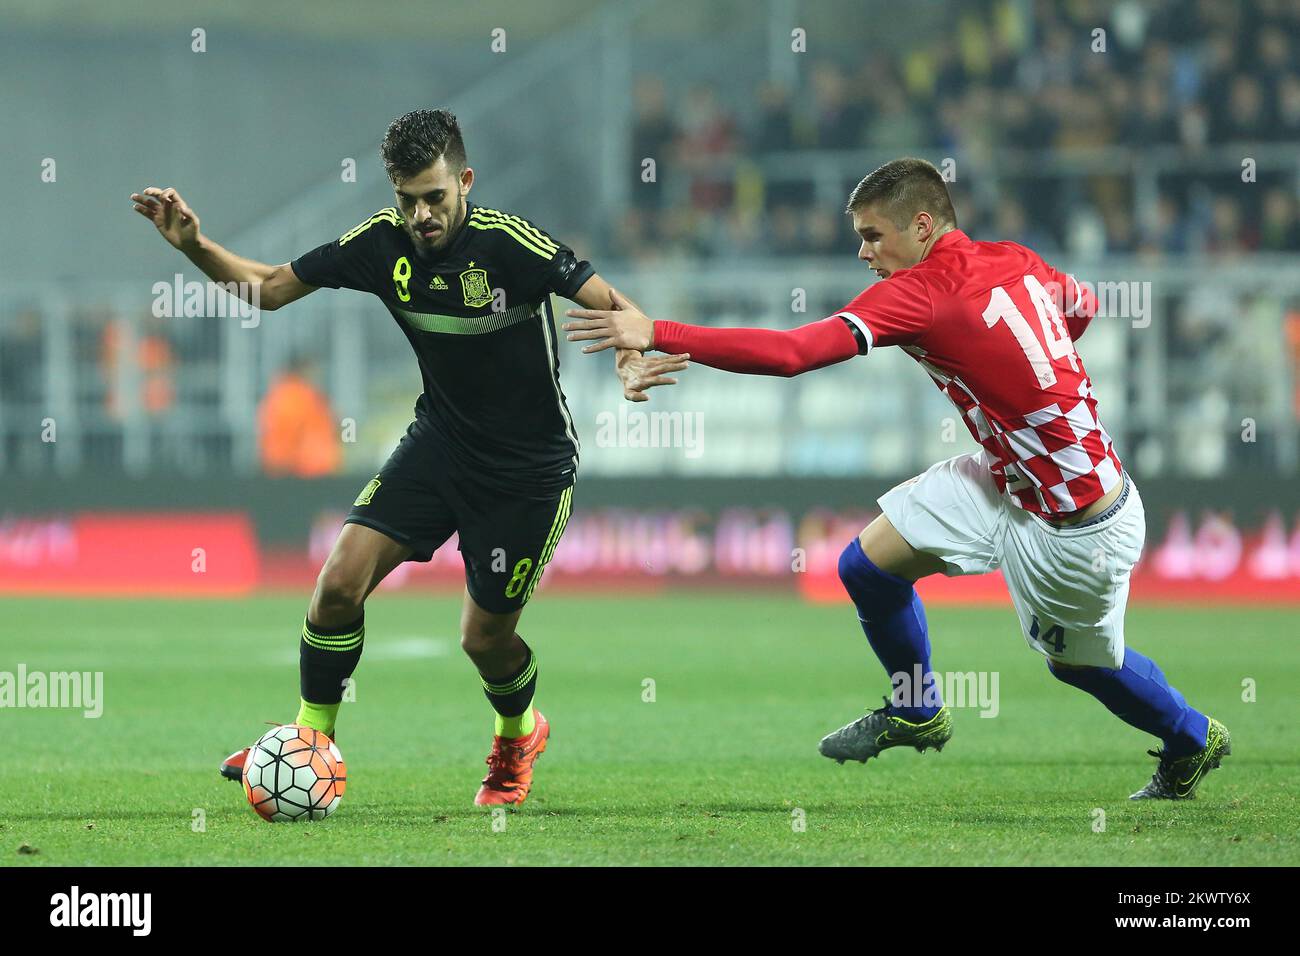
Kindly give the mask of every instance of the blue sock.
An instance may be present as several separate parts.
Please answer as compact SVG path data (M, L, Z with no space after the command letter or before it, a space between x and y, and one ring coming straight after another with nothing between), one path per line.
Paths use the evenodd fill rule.
M1122 668L1117 670L1095 667L1080 669L1050 669L1059 680L1090 693L1113 713L1127 723L1161 739L1166 753L1173 757L1187 756L1206 746L1208 718L1189 706L1181 693L1170 685L1155 662L1131 648L1126 648Z
M890 712L908 720L923 722L937 714L942 705L939 686L931 674L930 652L926 618L922 602L909 581L879 568L865 555L858 539L854 538L843 551L839 560L839 575L858 612L858 617L869 643L898 691L900 676L906 676L904 706L891 706Z

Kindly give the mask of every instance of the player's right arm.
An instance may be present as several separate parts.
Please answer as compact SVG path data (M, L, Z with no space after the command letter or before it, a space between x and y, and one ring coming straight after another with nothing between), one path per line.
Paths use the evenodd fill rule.
M564 324L570 340L592 340L583 350L593 352L612 347L689 353L691 361L727 371L789 377L842 362L881 346L919 343L934 321L933 303L924 282L920 278L899 276L875 283L833 316L789 330L753 328L718 328L652 320L620 297L615 298L618 310L569 310L567 314L582 321Z
M313 292L317 287L303 283L295 274L289 263L270 265L239 256L202 234L198 217L173 188L149 187L131 196L135 211L151 221L166 241L187 256L193 264L212 280L221 283L238 283L239 295L247 301L256 287L258 308L271 311Z

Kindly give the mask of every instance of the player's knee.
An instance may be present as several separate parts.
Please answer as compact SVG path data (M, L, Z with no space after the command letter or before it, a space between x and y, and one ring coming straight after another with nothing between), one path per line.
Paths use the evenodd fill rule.
M366 584L357 575L349 574L342 570L326 567L319 576L312 602L312 616L315 623L326 624L321 618L345 618L349 621L361 612L366 593Z
M463 651L471 658L484 652L488 646L484 639L482 632L470 627L462 627L460 645Z
M1076 686L1089 682L1102 668L1096 666L1086 665L1067 664L1049 659L1047 663L1049 670L1055 678L1069 685Z
M839 558L838 569L840 580L857 607L864 615L872 611L891 610L904 605L911 601L915 593L911 583L876 566L866 555L859 541L855 536L843 550Z
M481 655L491 653L506 644L513 635L513 627L504 633L490 626L485 626L477 622L470 621L462 623L461 646L463 651L472 658Z

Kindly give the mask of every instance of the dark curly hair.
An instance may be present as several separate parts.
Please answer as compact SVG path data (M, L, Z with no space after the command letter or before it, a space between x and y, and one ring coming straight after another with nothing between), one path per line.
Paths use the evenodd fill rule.
M448 165L457 174L464 170L466 163L466 153L458 121L450 111L421 109L409 112L393 120L389 126L380 147L381 154L388 177L395 182L417 174L437 161L439 157L445 157Z

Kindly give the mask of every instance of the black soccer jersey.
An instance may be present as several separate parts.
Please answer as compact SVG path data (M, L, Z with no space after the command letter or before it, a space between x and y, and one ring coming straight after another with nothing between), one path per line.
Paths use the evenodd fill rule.
M467 217L452 241L432 259L420 258L396 207L385 208L334 241L306 253L290 264L300 281L313 286L356 289L379 296L416 351L425 389L416 404L416 416L428 424L448 455L477 481L511 494L551 494L573 483L578 459L578 441L559 381L559 361L551 292L571 299L594 272L589 263L577 260L572 250L522 218L467 202Z

